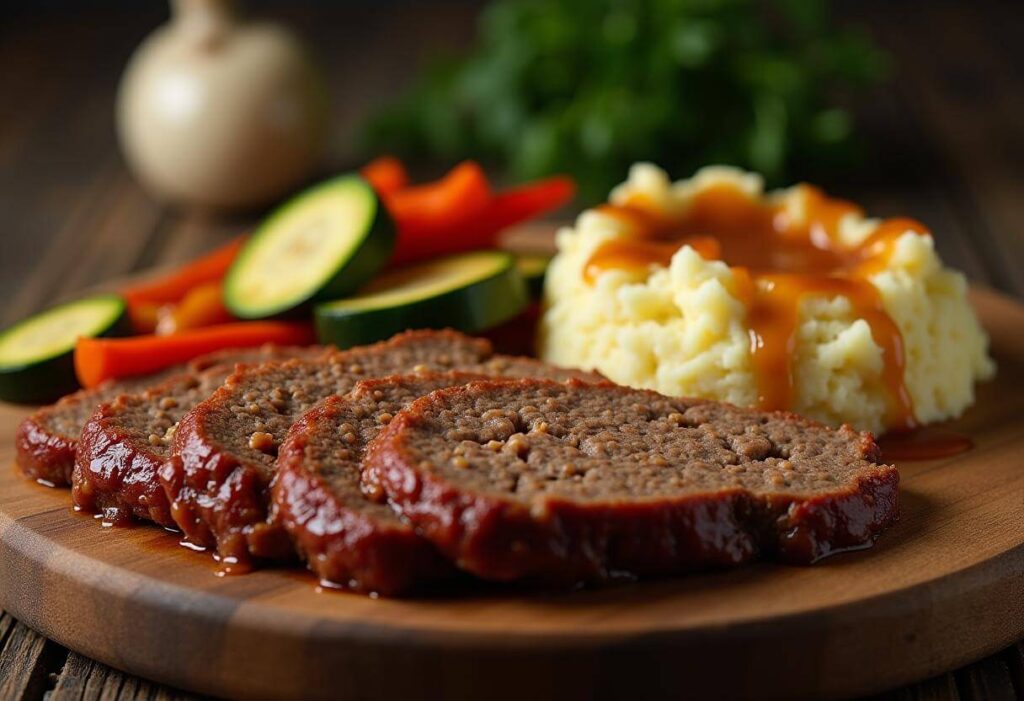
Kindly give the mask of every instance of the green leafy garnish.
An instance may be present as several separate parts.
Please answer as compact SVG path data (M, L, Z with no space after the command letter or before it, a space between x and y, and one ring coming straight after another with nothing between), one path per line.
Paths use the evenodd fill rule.
M870 84L885 72L885 57L862 33L832 29L824 0L779 0L769 3L741 0L495 0L482 13L478 46L468 57L435 65L408 95L368 121L362 144L369 150L446 160L469 157L495 162L521 180L561 172L575 176L586 200L602 199L635 160L652 160L681 175L707 163L726 163L754 169L776 182L799 167L849 162L853 120L840 101L854 89Z

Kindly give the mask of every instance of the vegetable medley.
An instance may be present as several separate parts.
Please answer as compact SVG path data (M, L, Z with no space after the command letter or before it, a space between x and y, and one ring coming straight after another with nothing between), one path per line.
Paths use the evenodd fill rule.
M401 161L381 156L356 173L335 177L296 195L270 213L251 235L239 238L160 277L124 287L117 295L102 295L53 308L0 332L0 400L35 402L51 400L80 386L92 387L114 378L155 372L220 349L272 344L301 345L317 342L344 347L383 339L407 327L450 326L472 334L501 326L527 310L545 259L524 261L494 249L503 229L561 208L575 195L573 181L560 175L501 190L494 189L478 163L462 161L437 181L412 185Z

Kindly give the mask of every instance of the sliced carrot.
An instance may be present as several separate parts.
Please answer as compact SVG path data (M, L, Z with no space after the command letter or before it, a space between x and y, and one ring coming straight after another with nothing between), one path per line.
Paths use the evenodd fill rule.
M192 288L206 283L219 281L223 278L247 238L239 237L201 257L196 259L165 275L150 281L132 285L122 290L122 294L126 300L132 321L138 330L152 330L148 324L152 317L152 305L158 306L180 301Z
M168 306L153 302L139 301L126 302L130 320L134 332L138 334L149 334L155 332L163 311Z
M287 345L304 345L314 342L313 327L309 323L260 321L231 323L191 330L168 336L149 335L123 338L80 338L76 345L74 359L76 374L83 387L92 387L112 378L152 373L214 351L229 348L253 347L268 343Z
M384 196L389 195L407 187L409 182L407 171L404 166L398 159L391 156L382 156L375 159L366 165L360 170L360 174L369 182L379 195Z
M181 301L174 305L168 305L159 309L155 332L159 335L167 335L180 332L184 330L228 323L234 319L223 303L222 282L212 282L198 286L189 291Z
M238 237L221 247L184 265L170 273L154 280L130 286L121 292L127 299L161 303L177 302L190 290L197 285L222 279L245 242L247 237Z

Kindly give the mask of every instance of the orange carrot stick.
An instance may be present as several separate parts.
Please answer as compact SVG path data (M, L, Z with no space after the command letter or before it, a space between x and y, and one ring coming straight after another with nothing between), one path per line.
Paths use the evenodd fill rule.
M127 308L132 328L136 334L147 334L155 332L163 311L167 305L163 305L155 302L135 301L126 301Z
M398 159L391 156L381 156L366 164L360 171L361 175L369 182L379 195L386 196L394 193L407 187L409 182L408 175L404 166Z
M152 373L214 351L223 349L258 346L267 343L286 345L304 345L314 342L313 327L308 323L262 321L225 324L186 331L170 336L149 335L124 338L80 338L76 345L74 359L76 374L83 387L93 387L110 378Z
M182 299L189 290L199 285L221 280L245 242L246 237L238 237L225 245L163 276L151 281L139 283L125 288L122 293L128 305L129 313L136 328L150 330L149 324L153 317L152 311L155 306L176 302Z
M159 335L168 335L191 329L227 323L235 320L223 303L223 286L221 282L211 282L193 288L176 304L162 307L158 313L158 320L155 332Z

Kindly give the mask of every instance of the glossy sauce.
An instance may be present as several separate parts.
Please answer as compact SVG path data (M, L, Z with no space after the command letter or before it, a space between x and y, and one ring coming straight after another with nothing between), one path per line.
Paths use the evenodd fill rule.
M915 431L905 432L891 432L880 438L878 442L884 460L888 462L940 459L954 456L970 450L974 447L973 441L967 436L953 432L928 429L920 429Z
M623 221L627 235L604 243L592 254L584 269L584 278L592 284L600 273L611 268L647 272L654 266L668 266L676 250L689 244L704 258L721 260L731 265L737 284L736 294L747 306L751 350L761 409L792 409L794 389L793 364L801 301L806 294L848 298L855 316L868 322L875 343L883 350L883 380L889 400L886 426L891 429L910 429L916 425L912 402L904 383L905 358L902 334L885 310L879 293L867 278L886 267L896 240L907 231L927 232L919 222L906 218L884 220L864 242L852 248L839 241L839 224L846 215L864 215L855 204L828 197L817 188L804 185L805 221L795 222L781 205L751 198L733 185L719 185L698 193L684 213L672 217L661 214L646 198L638 197L619 205L603 205L598 211Z
M238 558L229 556L223 557L214 552L213 558L217 565L216 576L221 577L249 574L253 571L253 566L251 562L241 560Z
M602 271L611 267L638 269L647 269L654 265L668 267L672 257L682 245L690 245L706 260L718 260L721 256L721 248L716 238L700 236L691 236L677 242L619 239L609 241L601 246L588 261L584 274L585 278L589 283L593 283Z

